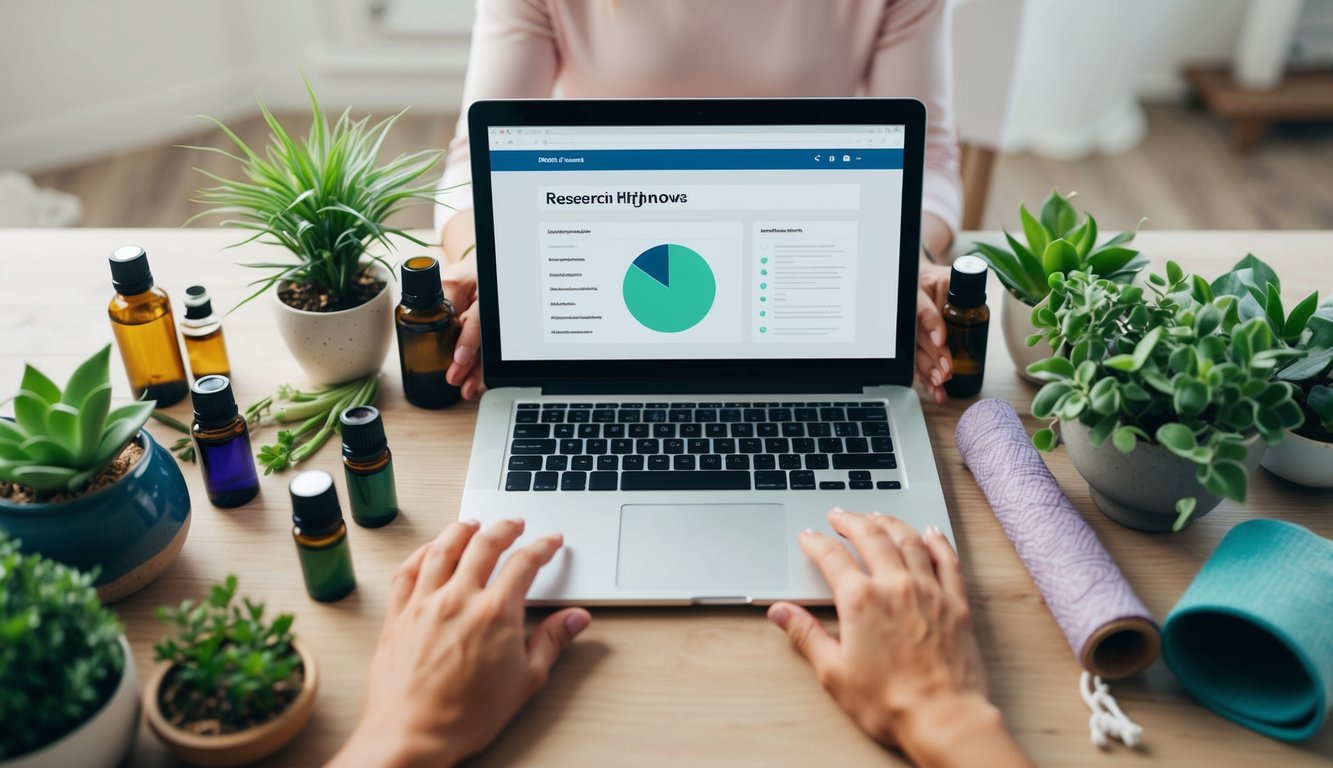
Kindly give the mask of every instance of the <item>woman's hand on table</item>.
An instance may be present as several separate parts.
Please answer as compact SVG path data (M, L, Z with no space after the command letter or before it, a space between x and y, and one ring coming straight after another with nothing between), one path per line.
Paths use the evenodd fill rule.
M541 538L512 553L490 586L486 586L499 559L523 531L523 521L506 520L480 532L477 522L452 523L433 541L421 547L393 574L385 622L371 666L365 709L353 736L332 762L333 766L404 765L450 765L485 748L533 695L543 687L552 664L592 619L584 608L568 608L547 616L529 636L524 627L524 598L539 569L551 560L563 543L558 534Z
M937 403L943 403L948 397L942 385L952 377L952 359L947 342L947 334L942 312L947 296L951 271L949 267L933 264L923 260L920 269L917 311L916 374L931 398Z
M475 258L468 258L444 266L442 272L442 285L446 296L454 306L461 323L460 335L454 351L454 361L446 373L446 379L450 384L460 387L463 399L470 399L484 391L481 363L481 319L478 301L476 263Z
M834 509L829 517L832 528L852 543L865 566L859 564L841 541L810 530L801 535L800 548L812 559L832 588L839 621L839 638L832 637L809 611L791 603L777 603L768 610L769 619L782 628L813 668L820 683L862 730L881 744L901 748L917 765L940 766L964 765L1025 766L1029 764L1007 730L1000 713L986 698L985 674L979 647L971 626L966 590L958 558L942 533L931 527L923 538L899 519L877 514L861 515Z

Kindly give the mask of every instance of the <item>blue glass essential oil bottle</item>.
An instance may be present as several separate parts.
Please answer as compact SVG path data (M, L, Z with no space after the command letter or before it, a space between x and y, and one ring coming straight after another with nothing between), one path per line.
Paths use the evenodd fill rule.
M241 506L254 498L259 492L259 482L246 423L238 410L229 379L219 374L199 378L191 388L194 416L192 431L210 500L216 506L226 508Z

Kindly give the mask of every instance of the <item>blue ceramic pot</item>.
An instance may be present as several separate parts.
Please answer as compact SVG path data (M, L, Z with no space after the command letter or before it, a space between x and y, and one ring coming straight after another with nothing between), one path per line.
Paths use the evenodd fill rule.
M190 500L186 483L174 457L144 430L136 438L146 452L132 470L113 485L89 495L57 503L14 504L0 499L0 528L22 541L22 551L38 553L83 571L101 568L95 585L103 602L114 602L149 584L169 566L183 546L190 523Z

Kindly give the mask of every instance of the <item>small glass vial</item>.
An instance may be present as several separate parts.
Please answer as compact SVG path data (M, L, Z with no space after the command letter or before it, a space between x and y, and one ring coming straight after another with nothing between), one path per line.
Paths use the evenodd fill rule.
M401 267L401 302L394 313L402 378L406 399L415 406L430 409L444 408L460 399L460 389L446 382L445 374L453 362L453 353L461 328L453 306L445 297L442 288L438 262L428 255L409 258Z
M953 264L947 301L943 310L949 348L952 356L953 375L943 386L950 398L965 398L977 395L983 384L989 321L989 310L986 304L987 265L976 256L964 256L957 259Z
M186 288L185 315L180 324L192 376L196 379L211 375L231 376L230 368L220 319L213 311L209 294L203 286L196 285Z
M130 385L136 399L154 400L159 407L169 406L181 401L190 392L168 296L162 289L155 286L145 251L137 246L124 246L113 251L109 259L115 295L108 304L108 312Z
M384 432L382 418L378 410L371 405L346 409L340 416L344 470L353 520L362 527L375 528L386 525L394 520L399 512L392 458Z
M192 431L210 500L214 506L225 508L238 507L250 501L259 493L259 483L246 421L239 413L229 380L220 374L199 378L191 388L194 413Z
M344 522L332 476L321 470L310 470L299 473L289 484L293 513L293 535L308 594L317 601L332 602L344 598L355 589L356 583L347 536L347 528Z

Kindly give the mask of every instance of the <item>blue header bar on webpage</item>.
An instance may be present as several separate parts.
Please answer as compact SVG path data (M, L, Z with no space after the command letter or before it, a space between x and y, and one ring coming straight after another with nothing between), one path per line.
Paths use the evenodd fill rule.
M490 150L491 171L614 171L637 170L834 170L903 169L903 149L844 149L654 149L614 150Z

